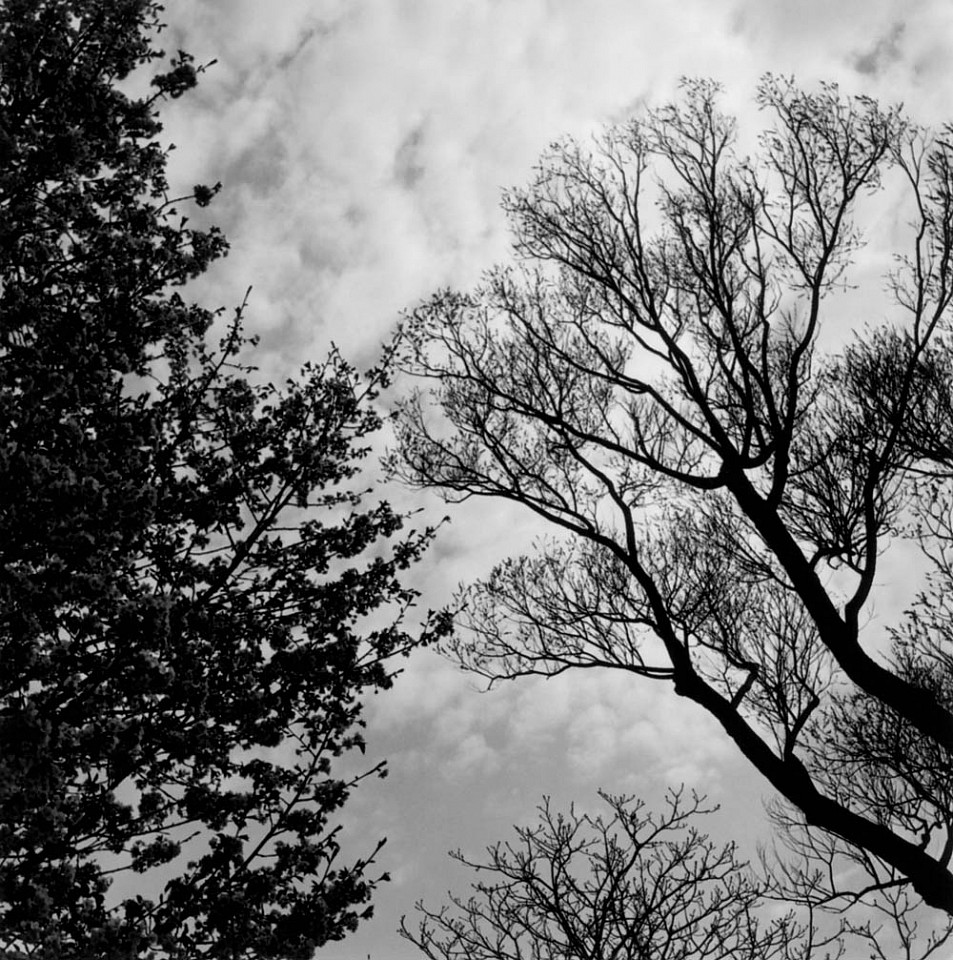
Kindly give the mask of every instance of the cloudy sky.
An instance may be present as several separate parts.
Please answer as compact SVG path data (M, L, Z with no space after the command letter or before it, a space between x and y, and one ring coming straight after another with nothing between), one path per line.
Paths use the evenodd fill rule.
M250 324L262 337L258 362L270 376L285 376L310 357L320 359L333 340L357 363L369 361L401 311L441 286L467 287L507 252L506 227L497 205L501 188L528 181L531 165L548 142L567 133L580 136L671 96L681 75L714 77L726 84L726 104L754 125L753 88L764 71L795 75L804 84L834 79L846 90L903 103L924 122L943 121L953 92L953 6L946 0L678 0L167 0L167 48L184 47L202 61L216 60L198 91L167 112L167 136L178 145L171 173L179 185L222 180L225 191L210 212L231 238L232 254L195 291L207 305L235 305L252 284ZM667 783L685 781L727 805L729 825L759 831L761 785L753 782L708 718L689 711L664 688L610 674L513 684L487 694L432 653L413 657L394 689L368 705L370 754L389 757L391 777L366 784L348 804L348 830L357 852L388 836L381 863L394 877L376 896L377 914L356 936L320 954L326 960L402 960L416 955L393 931L419 896L436 905L448 887L461 890L470 879L445 858L458 845L473 853L529 819L542 794L590 802L598 786L656 798ZM533 530L514 516L489 516L485 506L453 511L453 522L418 575L428 603L441 604L457 582L486 571L494 559L527 546Z

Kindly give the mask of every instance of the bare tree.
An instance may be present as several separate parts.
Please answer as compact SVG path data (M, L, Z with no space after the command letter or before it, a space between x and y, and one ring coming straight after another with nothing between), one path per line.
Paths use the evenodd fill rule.
M949 347L953 285L953 128L931 133L865 97L845 98L830 84L813 93L768 76L760 85L757 102L769 118L753 157L740 154L735 121L719 112L715 84L687 81L682 99L605 133L590 150L566 140L545 155L530 186L504 196L515 234L515 265L493 270L473 293L441 292L412 313L406 324L408 370L431 383L405 403L395 471L413 484L440 489L449 499L483 495L517 502L551 524L556 535L471 588L453 652L466 666L492 680L600 666L672 683L676 692L706 709L809 829L876 867L853 894L906 884L929 905L953 915L951 752L953 745L950 620L953 466L953 362ZM858 330L834 295L848 287L863 237L855 213L886 188L909 222L887 281L882 321ZM918 542L932 568L921 595L891 636L868 617L885 549Z
M539 808L538 824L516 829L517 840L488 847L486 861L472 861L458 851L453 858L488 878L475 881L470 898L451 896L451 904L433 912L418 903L422 919L415 931L403 919L400 932L432 960L684 960L766 960L807 956L809 944L804 931L787 916L759 923L760 891L732 844L719 847L693 825L698 815L708 812L698 796L686 799L681 790L669 792L661 814L648 813L640 800L600 793L611 813L608 819L571 810L566 815L552 810L548 798Z

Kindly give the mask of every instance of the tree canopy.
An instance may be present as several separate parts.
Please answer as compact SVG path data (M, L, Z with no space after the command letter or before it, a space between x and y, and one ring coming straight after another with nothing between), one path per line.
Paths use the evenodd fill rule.
M699 826L715 809L683 786L670 790L655 812L639 799L599 792L608 813L589 813L573 805L564 813L544 797L535 825L515 828L516 839L492 844L478 860L458 850L450 856L475 874L467 897L449 893L449 902L436 909L418 901L416 923L402 919L400 932L430 960L842 960L863 955L871 960L924 960L941 956L953 938L953 922L944 914L923 909L902 885L886 886L861 901L835 907L795 894L805 875L803 855L782 865L763 855L765 869L755 869L743 859L736 842L718 846Z
M485 859L474 862L458 851L453 857L480 874L468 899L453 895L451 903L436 911L419 904L420 925L414 929L403 919L401 932L430 960L677 960L798 960L809 956L813 943L788 914L765 922L759 917L763 892L731 843L720 847L696 828L696 819L711 811L698 796L687 797L681 788L669 792L662 810L656 814L632 797L601 794L609 815L554 811L548 798L541 804L536 825L516 828L516 840L491 846Z
M184 211L210 204L219 187L198 185L181 197L171 196L157 110L195 85L200 70L184 52L164 62L156 45L161 7L150 0L8 0L0 8L0 598L0 952L33 958L210 957L310 957L316 946L341 937L371 910L373 842L360 861L342 864L335 816L357 782L383 768L341 775L332 762L362 744L361 697L391 684L388 659L420 642L401 622L416 596L400 579L426 546L430 531L401 532L405 519L362 487L359 474L370 436L381 424L373 401L388 379L387 363L362 377L336 353L282 385L261 382L245 359L253 343L242 332L242 308L230 323L184 297L183 287L227 251L220 231L193 227ZM125 92L135 69L155 74L144 97Z
M544 156L529 186L504 195L514 235L515 263L493 269L473 292L442 291L409 314L405 367L426 382L404 405L396 474L451 498L496 497L519 503L549 524L553 537L501 565L468 591L451 655L491 680L601 666L664 682L708 712L786 803L777 815L824 867L798 875L797 889L812 903L844 903L906 886L927 904L953 915L953 807L949 801L953 720L950 629L953 527L953 370L950 347L953 282L953 130L924 130L896 110L824 85L812 91L770 75L761 83L756 100L767 120L752 154L740 149L737 121L720 110L716 83L688 80L680 99L608 130L589 145L562 140ZM886 197L898 247L878 318L845 314L868 207ZM900 551L911 568L910 545L922 550L920 589L907 613L886 625L871 618L886 550Z

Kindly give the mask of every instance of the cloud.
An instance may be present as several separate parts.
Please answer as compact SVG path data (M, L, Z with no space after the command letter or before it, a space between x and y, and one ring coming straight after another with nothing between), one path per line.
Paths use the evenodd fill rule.
M304 354L320 355L332 339L362 362L369 358L402 309L442 286L469 286L492 263L507 256L506 225L497 205L501 188L527 181L533 162L549 141L567 132L584 136L602 123L672 94L679 75L713 75L726 83L726 106L752 118L753 84L765 69L854 83L871 56L881 66L863 80L890 83L882 92L896 97L898 74L919 87L918 104L931 102L950 33L939 3L920 3L905 21L893 0L861 5L798 4L688 0L679 5L598 0L586 5L534 0L503 4L479 0L461 6L433 0L256 4L231 0L204 0L179 11L170 43L193 49L201 60L218 59L195 96L181 99L169 113L169 136L180 145L173 171L184 184L221 179L226 191L210 212L225 228L233 243L231 259L203 285L214 302L234 304L249 283L255 286L249 317L263 334L262 354L272 369L286 369ZM908 22L902 58L888 56L898 24Z
M506 708L504 700L479 692L473 679L447 660L429 651L419 651L412 656L405 672L396 682L392 690L370 701L368 708L369 729L375 736L377 748L390 757L394 765L415 770L419 774L458 781L491 772L499 765L496 725Z
M368 361L402 309L442 286L469 286L495 261L507 257L506 225L497 205L501 188L527 181L532 164L548 142L566 132L584 136L602 123L672 94L680 75L713 75L726 83L726 106L753 118L751 95L758 76L767 69L815 78L883 83L889 97L913 83L929 105L946 49L942 4L921 2L905 20L893 0L864 4L851 0L834 8L815 0L802 4L689 0L679 5L595 0L587 5L532 0L503 4L482 0L458 6L439 0L254 3L204 0L179 11L171 40L195 51L201 61L218 57L195 97L182 98L170 112L169 134L179 145L174 171L185 184L222 179L226 190L211 211L233 240L231 260L204 284L214 302L235 303L250 282L255 286L249 316L263 334L262 354L272 369L290 368L301 355L320 355L332 339L361 362ZM897 54L898 26L905 23L902 57ZM877 71L858 74L876 61Z
M453 664L429 652L415 653L406 672L386 695L374 698L369 705L369 737L394 765L459 782L500 772L513 783L533 779L575 785L584 794L599 785L611 790L655 791L659 785L684 782L700 789L719 790L720 771L735 754L723 733L707 714L675 696L668 686L622 671L569 672L550 679L536 678L504 683L485 693Z
M208 0L182 16L174 37L203 59L218 58L198 96L177 103L169 130L180 146L176 169L187 183L222 178L226 188L221 207L234 246L228 273L255 282L254 315L266 334L264 347L288 358L335 339L360 352L369 350L393 321L398 310L441 285L473 282L487 265L505 253L504 223L496 207L501 187L525 179L533 160L550 138L568 130L591 127L645 92L645 71L632 72L624 37L638 30L645 47L652 33L672 29L673 15L639 16L605 1L584 13L566 4L476 2L462 6L424 0L390 3L319 4L317 12L305 3L285 3L277 8ZM717 23L704 4L694 3L690 33L701 34ZM603 25L612 17L623 19L618 32L606 33ZM593 73L593 61L613 66Z
M905 30L905 25L901 22L893 25L888 34L878 39L874 45L864 53L856 56L853 60L853 65L859 73L870 76L875 76L882 73L890 64L898 61L902 55L899 46Z
M394 162L394 175L397 183L405 189L413 190L424 176L426 168L423 163L421 145L424 134L424 127L422 123L411 130L403 140L396 151Z
M560 756L562 771L583 792L595 785L616 791L654 792L660 785L685 782L694 787L717 790L721 769L733 754L724 734L707 714L676 696L669 686L619 670L571 672L528 688L520 702L508 713L512 740L518 749L535 745L547 756Z

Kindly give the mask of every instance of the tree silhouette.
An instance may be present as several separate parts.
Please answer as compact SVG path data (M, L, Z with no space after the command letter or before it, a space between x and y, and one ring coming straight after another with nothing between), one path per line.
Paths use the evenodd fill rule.
M400 932L430 960L741 960L830 960L863 955L880 960L926 960L939 954L953 937L953 923L943 913L938 923L915 904L902 886L884 886L862 906L832 911L803 881L816 875L805 868L817 862L817 849L788 863L786 875L772 859L769 872L757 874L740 858L736 844L717 845L696 826L703 816L712 812L696 794L687 799L684 787L669 791L659 812L651 812L640 799L600 793L610 816L554 811L547 797L539 808L539 821L532 827L516 827L517 840L490 846L485 859L471 860L458 850L450 856L477 874L467 898L450 894L450 902L435 911L417 902L419 921L413 928L403 917Z
M183 299L181 288L227 250L220 232L192 228L179 208L207 206L219 188L199 185L186 197L170 198L157 108L195 85L198 70L185 53L173 58L141 99L122 92L130 72L157 62L158 4L141 0L8 0L0 11L0 651L0 952L32 958L209 957L310 957L315 947L354 928L377 880L366 872L377 851L343 865L333 819L356 782L383 769L338 775L331 762L356 747L362 750L360 697L392 682L386 660L418 642L400 623L416 596L399 579L429 540L429 532L399 533L405 519L361 490L358 474L368 438L380 425L373 401L388 377L386 364L362 378L336 354L280 387L261 382L241 359L248 347L238 310L216 350L206 343L216 315Z
M669 792L663 811L655 815L633 798L600 794L610 811L609 817L554 812L547 799L539 809L538 824L516 829L517 841L489 847L486 861L470 861L460 851L452 856L478 873L470 898L451 897L451 904L435 912L417 904L423 920L415 931L403 920L400 932L432 960L712 960L771 960L807 956L805 932L787 916L760 923L761 891L731 845L719 847L693 825L707 811L701 798L686 799L682 790Z
M927 131L865 97L844 98L832 84L811 92L769 76L759 87L758 104L769 118L753 157L739 151L735 121L719 111L714 83L686 81L681 100L606 132L590 149L568 140L550 148L529 187L504 196L515 234L516 264L493 270L473 293L440 292L408 316L406 368L430 384L404 404L400 450L390 466L406 480L454 498L485 496L515 501L549 523L557 535L526 556L509 560L471 589L451 653L489 680L601 666L672 683L676 692L707 710L810 831L819 831L879 869L843 896L905 882L928 904L953 915L953 811L949 805L953 714L949 628L953 382L949 345L953 283L953 145L949 130ZM849 286L864 235L854 216L879 193L902 205L896 242L906 244L888 275L883 320L859 328L835 295ZM890 634L868 619L885 549L923 548L920 596Z

